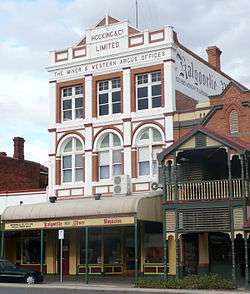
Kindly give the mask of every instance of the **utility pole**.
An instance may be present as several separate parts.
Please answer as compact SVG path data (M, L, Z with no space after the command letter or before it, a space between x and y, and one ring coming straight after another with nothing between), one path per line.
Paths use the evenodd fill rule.
M136 11L136 28L138 28L138 24L139 26L138 21L138 0L135 1Z

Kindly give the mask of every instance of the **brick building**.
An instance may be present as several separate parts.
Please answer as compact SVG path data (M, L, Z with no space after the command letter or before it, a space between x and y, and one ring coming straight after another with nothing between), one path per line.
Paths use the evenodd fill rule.
M0 152L0 192L8 191L9 192L21 190L41 189L45 189L47 187L48 173L48 168L36 162L25 160L24 155L24 138L16 137L13 139L14 143L14 152L13 157L8 156L5 152Z

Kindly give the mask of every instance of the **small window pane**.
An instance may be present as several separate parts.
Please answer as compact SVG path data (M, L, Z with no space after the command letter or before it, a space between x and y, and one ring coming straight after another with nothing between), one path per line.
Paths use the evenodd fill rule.
M70 155L66 156L63 156L63 169L68 169L72 168L72 156Z
M108 115L109 114L108 105L108 104L104 105L100 105L99 108L99 115Z
M140 98L144 97L148 97L148 88L146 87L141 87L137 89L137 97Z
M120 88L120 79L115 79L113 80L112 81L112 86L113 90L115 88Z
M120 91L116 91L118 92L113 92L112 95L112 102L119 102L120 100Z
M142 75L138 75L137 78L137 83L140 84L148 83L148 74L144 74Z
M151 74L152 82L162 81L161 80L161 73L159 72L155 72Z
M149 161L144 161L146 162L139 162L139 174L140 176L149 175L150 173L150 165Z
M83 93L83 87L81 86L76 86L75 89L75 95L79 95Z
M160 96L161 94L161 85L153 85L152 88L152 96Z
M139 162L144 161L149 161L149 148L147 147L141 147L143 148L139 148L138 156Z
M146 98L147 99L142 99L138 100L138 110L148 109L148 99Z
M121 164L116 164L114 165L113 166L113 173L114 177L116 175L121 175Z
M162 141L162 137L160 132L158 130L154 129L153 130L153 141L156 142L161 142Z
M64 88L63 91L63 97L73 96L72 95L72 88L71 87L69 88Z
M100 179L108 179L110 178L109 173L109 166L101 166L100 169Z
M115 103L113 104L112 105L112 112L113 114L118 113L122 112L121 111L121 104L119 103Z
M65 121L72 120L72 110L67 110L69 111L64 111L63 114L63 120Z
M83 108L79 108L75 110L75 118L78 119L83 118Z
M63 173L63 182L72 182L72 170L64 170Z
M109 134L107 134L103 139L101 142L100 147L100 148L104 148L109 147L109 143L110 145L109 140Z
M68 100L63 100L63 110L73 109L72 108L72 100L70 99L66 99Z
M99 104L104 104L108 103L108 93L103 93L105 94L99 94Z
M140 137L140 140L148 140L149 138L149 129L147 129L144 131L143 132Z
M108 81L101 81L97 84L99 84L99 91L108 90Z
M78 168L78 167L82 168L83 166L83 156L81 155L76 155L75 158L75 167Z
M79 108L83 107L83 98L76 98L75 101L75 108Z
M114 150L113 153L113 164L117 163L121 163L121 150Z
M119 137L115 134L113 134L113 146L121 146L121 143Z
M162 107L161 106L161 96L157 96L159 97L153 97L152 100L152 108Z
M81 151L83 148L81 141L77 139L75 139L76 149L76 151Z
M66 144L64 148L63 152L71 152L72 150L72 139L70 139Z
M107 152L100 152L99 155L99 162L100 166L105 166L109 165L109 151L105 151Z
M81 168L79 168L75 170L75 181L83 181L83 169Z

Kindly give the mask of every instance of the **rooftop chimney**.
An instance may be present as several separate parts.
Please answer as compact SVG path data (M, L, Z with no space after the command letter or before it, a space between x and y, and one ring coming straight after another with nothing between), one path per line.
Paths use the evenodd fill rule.
M210 64L218 70L220 70L220 56L222 52L219 48L215 46L210 46L212 47L208 47L206 50L208 57L208 63Z
M23 138L19 137L14 137L13 142L14 140L14 153L13 158L16 159L20 160L24 160L24 144L25 140Z

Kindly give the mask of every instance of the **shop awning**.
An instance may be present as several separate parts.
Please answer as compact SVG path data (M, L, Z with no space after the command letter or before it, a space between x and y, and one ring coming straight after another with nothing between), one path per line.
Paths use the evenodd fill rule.
M103 197L99 200L96 201L94 197L83 199L58 201L55 203L44 203L13 206L7 207L3 213L1 219L5 224L5 230L15 230L41 228L79 227L90 226L103 226L114 225L133 224L135 216L138 220L162 222L161 194L157 193L150 193L150 194L122 196Z

